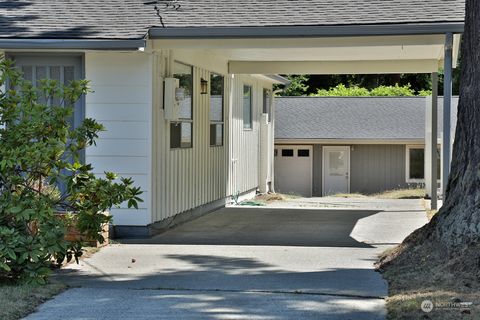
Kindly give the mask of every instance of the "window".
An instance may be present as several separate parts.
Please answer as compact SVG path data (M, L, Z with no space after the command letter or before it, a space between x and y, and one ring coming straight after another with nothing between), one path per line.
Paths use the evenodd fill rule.
M265 89L263 91L263 113L268 115L267 119L269 123L270 121L271 123L271 90Z
M292 157L294 156L294 152L293 149L282 149L282 157Z
M243 125L244 129L252 129L252 86L244 85L244 88L243 93L244 91L243 100Z
M310 150L306 149L300 149L296 152L298 153L298 157L309 157L310 155Z
M210 146L223 146L224 128L224 78L223 76L212 73L210 77L210 142Z
M24 79L30 81L34 87L40 86L40 80L48 79L55 80L60 84L68 84L72 81L81 79L81 59L78 55L56 54L28 54L18 53L11 57L23 75ZM83 99L81 99L74 104L74 113L69 120L70 127L75 128L79 126L83 120L84 116ZM39 95L39 102L44 103L48 105L59 106L63 105L63 101L59 97L55 97L48 100L43 95Z
M278 149L274 149L274 157L277 157L278 155Z
M425 154L424 147L420 146L407 146L407 182L423 182L425 178ZM440 148L437 148L437 176L440 180L441 170L441 153Z
M170 148L192 148L193 144L193 67L177 62L174 63L174 77L179 79L179 86L184 89L185 94L184 99L180 104L180 114L178 122L172 122L170 125Z

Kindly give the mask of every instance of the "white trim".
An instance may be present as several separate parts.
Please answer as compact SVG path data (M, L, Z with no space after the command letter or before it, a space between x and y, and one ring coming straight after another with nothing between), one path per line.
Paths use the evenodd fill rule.
M347 150L347 157L348 165L347 163L348 171L348 178L347 189L347 193L350 193L351 181L351 147L349 146L323 146L322 149L322 196L325 196L325 163L326 163L325 159L325 155L328 150L334 150L343 151Z
M406 152L405 161L406 165L405 170L405 175L406 183L425 183L425 178L423 179L411 179L410 176L410 150L413 149L423 149L425 154L425 146L423 145L406 145Z

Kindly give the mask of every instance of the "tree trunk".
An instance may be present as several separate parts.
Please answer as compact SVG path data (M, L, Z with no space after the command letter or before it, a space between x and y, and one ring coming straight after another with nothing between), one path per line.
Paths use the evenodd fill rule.
M443 206L440 211L431 222L430 229L434 238L444 244L450 251L460 249L474 243L478 243L480 239L480 0L466 0L466 7L465 31L461 50L462 56L460 94L458 109L458 119L453 150L451 173L448 181L446 197Z

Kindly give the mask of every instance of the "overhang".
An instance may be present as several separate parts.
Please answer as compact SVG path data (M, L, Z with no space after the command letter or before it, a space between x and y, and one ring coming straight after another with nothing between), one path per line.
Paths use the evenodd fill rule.
M0 49L14 50L33 49L38 49L77 50L138 50L146 46L146 39L128 40L100 39L17 39L0 38Z

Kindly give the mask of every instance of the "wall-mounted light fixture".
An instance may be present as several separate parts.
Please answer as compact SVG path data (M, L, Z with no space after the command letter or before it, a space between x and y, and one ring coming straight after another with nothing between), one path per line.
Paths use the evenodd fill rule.
M201 94L208 94L208 81L202 78L201 79Z

